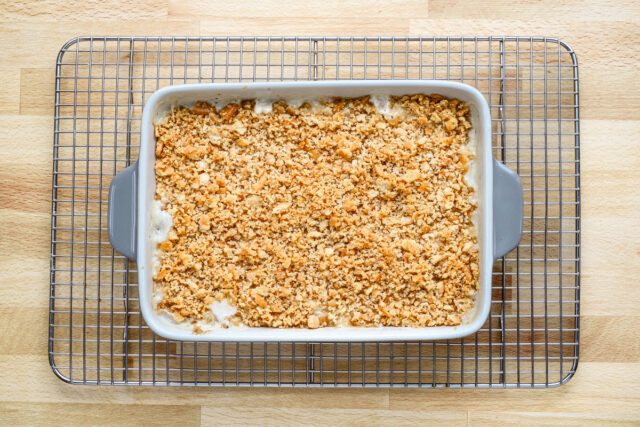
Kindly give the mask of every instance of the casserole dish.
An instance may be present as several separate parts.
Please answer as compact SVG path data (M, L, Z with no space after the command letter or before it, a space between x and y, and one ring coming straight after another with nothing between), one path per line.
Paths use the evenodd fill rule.
M452 339L471 334L479 330L489 314L491 302L491 278L493 261L516 246L521 236L523 208L522 186L516 174L493 159L491 149L491 121L489 108L484 98L475 88L459 83L435 81L338 81L333 82L257 83L180 85L163 88L152 95L145 105L142 115L140 157L136 163L118 174L112 181L109 198L109 237L116 250L137 262L141 311L147 324L157 334L171 339L195 341L378 341ZM153 300L153 256L155 248L152 237L151 214L155 191L155 148L154 125L173 108L180 105L191 105L197 101L209 101L213 104L224 100L335 97L358 97L366 95L399 95L418 94L437 94L467 102L471 111L470 142L475 145L476 156L473 163L477 208L477 231L479 259L479 279L473 307L459 326L439 326L418 328L402 327L328 327L316 329L287 329L251 327L215 329L204 334L194 334L188 325L174 323L156 311Z

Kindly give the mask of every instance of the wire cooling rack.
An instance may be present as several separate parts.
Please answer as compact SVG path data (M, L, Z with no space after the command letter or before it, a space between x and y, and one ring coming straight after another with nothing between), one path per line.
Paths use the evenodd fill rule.
M407 387L544 387L561 385L574 375L578 360L580 243L578 67L574 51L560 40L543 38L326 38L322 37L282 38L151 38L79 37L62 46L56 66L49 357L54 372L67 383L86 384ZM492 111L494 156L519 173L524 187L524 232L519 247L494 264L491 317L476 335L450 341L379 343L199 343L170 341L152 334L140 315L135 264L114 251L109 243L106 217L109 185L113 176L138 158L141 110L147 98L158 88L172 84L203 82L298 80L328 79L448 79L474 85L486 96Z

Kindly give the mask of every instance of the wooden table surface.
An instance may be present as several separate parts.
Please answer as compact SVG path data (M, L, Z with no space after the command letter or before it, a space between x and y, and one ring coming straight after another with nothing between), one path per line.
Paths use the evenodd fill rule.
M363 423L392 425L444 422L448 424L489 424L500 422L531 424L640 423L640 287L636 282L640 269L640 143L640 2L549 0L533 2L493 0L471 3L460 0L407 0L284 2L276 0L224 1L137 0L14 2L2 0L0 4L0 39L5 50L0 61L0 229L0 417L6 423L78 423L239 424L261 421L268 424L304 423L337 425ZM66 385L53 375L47 359L54 70L55 56L64 42L77 35L518 35L559 37L575 49L580 65L582 212L582 266L580 364L575 377L565 386L548 390L381 390L90 387Z

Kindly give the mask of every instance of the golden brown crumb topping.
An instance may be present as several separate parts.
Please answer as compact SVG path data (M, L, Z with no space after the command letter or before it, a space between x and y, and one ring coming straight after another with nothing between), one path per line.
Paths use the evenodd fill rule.
M338 98L312 106L307 103L295 108L279 100L270 113L254 113L254 101L229 104L219 111L207 103L198 103L191 109L180 107L156 127L156 197L173 218L173 227L158 249L161 266L154 278L156 292L164 294L158 308L170 311L177 321L203 319L212 301L225 299L238 309L234 320L249 326L289 327L358 326L412 326L458 325L472 305L479 275L476 231L471 220L474 209L473 190L463 178L472 156L467 147L471 125L467 104L438 96L415 95L390 98L391 105L403 113L395 118L380 114L367 98Z

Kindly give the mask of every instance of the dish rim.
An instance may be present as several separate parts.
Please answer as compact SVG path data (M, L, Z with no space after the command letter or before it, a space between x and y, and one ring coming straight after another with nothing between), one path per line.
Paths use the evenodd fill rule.
M480 267L479 288L475 297L471 321L457 326L438 326L418 328L408 327L328 327L315 329L301 328L217 328L204 334L194 334L190 325L171 325L165 321L153 306L153 284L149 244L150 209L137 209L137 253L140 306L143 317L151 329L159 335L173 340L204 341L382 341L453 339L476 333L482 326L489 315L491 300L491 271L494 258L493 219L493 165L491 151L491 119L487 102L477 89L461 83L445 81L376 81L228 83L196 84L168 86L155 92L144 106L141 125L140 157L137 163L137 207L147 206L147 201L152 200L155 192L155 149L154 124L158 117L159 106L188 104L195 100L211 100L218 97L250 99L266 97L281 97L283 93L325 91L322 95L315 94L307 96L340 96L347 97L380 94L396 95L422 93L429 95L436 94L469 102L472 109L473 130L476 134L477 154L475 161L479 168L478 208L480 212L478 236L480 255ZM153 184L149 185L150 173L153 177Z

